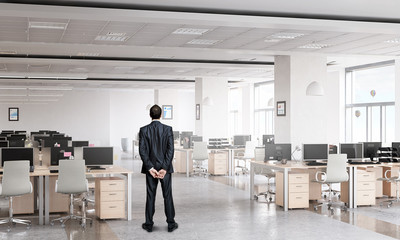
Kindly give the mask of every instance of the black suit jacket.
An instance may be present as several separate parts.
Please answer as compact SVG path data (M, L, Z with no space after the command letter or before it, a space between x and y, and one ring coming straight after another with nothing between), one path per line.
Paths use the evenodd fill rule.
M174 143L172 127L163 124L159 121L152 121L150 124L140 128L139 137L139 153L143 162L142 173L147 173L152 167L158 171L162 169L166 170L169 173L173 173L173 169L172 162L174 154Z

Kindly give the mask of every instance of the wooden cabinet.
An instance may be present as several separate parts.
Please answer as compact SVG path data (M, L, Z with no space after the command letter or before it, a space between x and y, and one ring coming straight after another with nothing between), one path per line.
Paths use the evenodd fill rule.
M217 152L215 153L211 153L209 154L208 165L208 172L213 175L226 175L228 171L228 152Z
M192 152L189 150L185 151L175 151L174 156L173 165L175 174L176 173L186 173L186 154L189 154L189 172L193 172L193 169Z
M125 182L123 179L114 177L108 177L106 178L96 178L95 183L95 208L96 214L100 219L104 219L125 218Z
M376 186L376 178L375 173L373 170L369 171L365 170L358 170L357 173L357 181L355 184L357 189L357 193L355 193L356 197L356 204L357 206L368 205L375 205L376 201L375 200L376 192L375 194ZM349 199L348 194L348 182L345 182L341 184L341 201L348 203Z
M309 173L289 173L288 182L288 208L309 208ZM284 176L283 172L276 172L276 204L283 207L283 195L284 189L283 184Z
M389 197L396 197L396 184L385 181L383 181L383 195L385 195ZM388 172L387 176L388 178L392 177L396 177L399 176L399 167L383 167L383 177L385 177L385 175L384 175L387 170L391 170L391 172Z
M13 197L13 214L33 214L34 212L34 191L36 190L32 189L34 190L30 194L26 194L19 196L17 196ZM30 177L30 179L32 186L34 188L34 184L34 180L33 177Z

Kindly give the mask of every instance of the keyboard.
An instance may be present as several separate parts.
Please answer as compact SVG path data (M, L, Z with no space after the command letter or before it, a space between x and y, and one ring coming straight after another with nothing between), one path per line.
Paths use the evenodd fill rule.
M325 166L328 164L325 162L306 162L306 165L309 166Z
M351 164L360 165L364 165L377 164L381 164L380 162L364 161L348 161L347 163Z

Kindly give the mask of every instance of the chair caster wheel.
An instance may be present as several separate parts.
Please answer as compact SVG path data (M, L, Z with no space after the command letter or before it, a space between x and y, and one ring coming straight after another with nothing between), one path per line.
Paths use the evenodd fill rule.
M7 232L10 232L11 230L11 228L9 226L7 229Z
M61 224L61 227L64 228L65 228L65 224Z
M318 209L318 207L314 206L314 210L317 211Z
M54 222L50 222L50 225L53 226L54 226Z
M272 198L269 198L269 201L272 202Z

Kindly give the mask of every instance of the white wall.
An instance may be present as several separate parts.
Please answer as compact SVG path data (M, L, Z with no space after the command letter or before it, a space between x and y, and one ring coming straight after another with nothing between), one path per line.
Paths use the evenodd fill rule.
M41 105L26 104L22 105L0 105L0 112L2 113L0 121L0 129L35 131L42 129L56 130L69 135L78 140L88 140L93 143L104 146L109 145L110 119L109 120L110 102L110 97L108 92L100 91L67 91L59 101ZM9 122L7 114L8 107L19 107L20 113L20 120L17 122Z
M400 103L400 60L396 58L395 63L395 103ZM400 141L400 104L395 104L395 141Z
M65 92L64 96L57 102L53 102L49 104L33 105L24 104L20 105L0 105L0 112L2 113L0 119L0 129L35 131L42 129L56 130L67 134L73 137L73 140L88 140L97 146L110 146L121 147L121 138L129 138L129 151L131 148L131 140L136 139L139 128L151 122L148 109L146 111L146 105L154 103L154 90L73 90ZM159 104L170 104L174 106L174 120L161 120L166 124L173 126L177 130L183 130L194 131L195 117L194 91L184 90L159 90ZM12 122L8 121L8 107L19 107L20 113L20 120L16 122Z
M335 72L329 72L327 75L326 89L325 91L327 103L327 109L326 113L327 117L327 139L328 143L333 144L337 144L341 143L345 141L344 137L345 131L344 132L345 125L344 110L345 112L344 101L344 71L337 71Z

